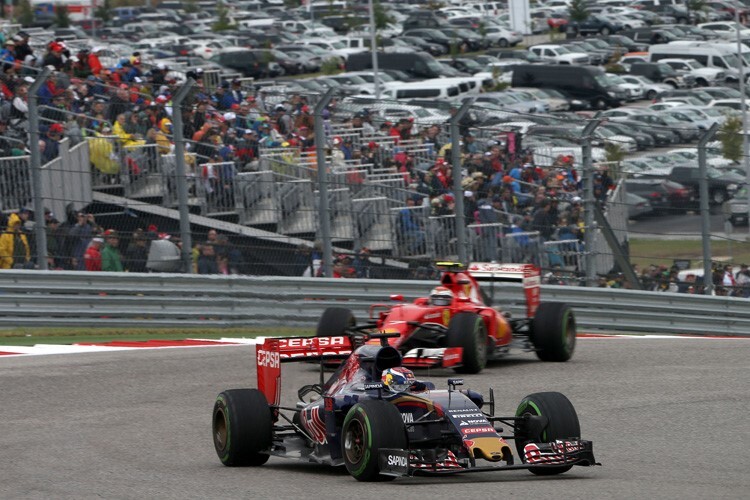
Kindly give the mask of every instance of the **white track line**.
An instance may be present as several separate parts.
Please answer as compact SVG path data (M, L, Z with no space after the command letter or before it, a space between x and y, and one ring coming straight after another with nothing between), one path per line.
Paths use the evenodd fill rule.
M0 352L9 353L0 356L0 358L33 355L68 354L153 349L164 349L206 347L219 347L233 345L254 345L262 343L268 337L258 337L254 338L231 338L209 339L185 339L195 341L214 342L216 345L186 345L164 346L146 346L142 347L126 346L88 345L38 344L31 346L0 346ZM715 340L750 339L749 337L674 335L648 335L626 334L593 334L596 336L589 336L578 337L579 340L622 339L663 340Z

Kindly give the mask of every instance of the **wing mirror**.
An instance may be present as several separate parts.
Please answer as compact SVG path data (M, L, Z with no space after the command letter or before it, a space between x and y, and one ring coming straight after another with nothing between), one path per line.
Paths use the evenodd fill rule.
M404 296L400 294L391 294L390 296L390 300L392 301L399 302L403 302L404 300Z

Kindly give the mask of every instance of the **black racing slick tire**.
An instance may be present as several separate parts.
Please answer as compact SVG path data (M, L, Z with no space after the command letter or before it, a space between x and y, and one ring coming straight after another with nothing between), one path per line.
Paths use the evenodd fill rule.
M227 466L260 466L268 461L269 455L263 452L268 450L272 446L273 426L272 416L265 395L256 389L235 389L224 391L218 395L213 411L212 425L213 439L216 451L222 463Z
M451 318L447 331L447 347L461 347L463 351L463 358L462 365L454 370L460 373L474 374L479 373L487 364L488 339L487 330L483 318L478 314L467 312L460 312Z
M575 408L566 396L558 392L544 392L527 395L520 403L516 412L517 418L526 414L546 417L547 423L540 431L531 431L522 429L516 423L515 436L515 443L517 452L521 460L525 462L525 457L523 451L525 446L530 443L546 443L561 439L580 438L580 425ZM536 475L554 475L563 473L569 470L572 466L566 465L557 467L548 467L528 469Z
M348 329L352 327L356 326L356 319L351 310L346 308L338 307L332 307L325 309L318 323L316 333L316 337L325 336L341 336L346 335Z
M576 324L573 310L566 303L552 302L540 303L531 324L531 339L539 359L544 361L561 362L568 361L574 353L576 340Z
M342 454L345 465L350 475L359 481L392 481L393 476L380 475L379 450L387 448L396 449L408 449L408 440L404 423L400 412L394 405L383 400L362 400L350 409L344 420L342 428Z

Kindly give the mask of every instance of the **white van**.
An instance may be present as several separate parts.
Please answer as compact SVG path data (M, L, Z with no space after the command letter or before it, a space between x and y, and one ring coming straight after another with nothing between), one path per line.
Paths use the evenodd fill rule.
M743 73L747 76L750 72L750 48L744 45L742 47L742 64L737 56L737 45L730 43L720 43L701 41L677 41L666 44L656 44L649 47L649 62L657 62L663 59L671 59L675 58L696 60L705 66L711 68L716 68L726 72L727 81L738 81L740 75L739 66L744 66Z
M420 99L427 98L432 99L436 98L443 99L454 98L462 93L459 84L451 81L446 82L445 79L434 79L417 82L409 82L388 88L383 89L382 94L384 98L401 99Z

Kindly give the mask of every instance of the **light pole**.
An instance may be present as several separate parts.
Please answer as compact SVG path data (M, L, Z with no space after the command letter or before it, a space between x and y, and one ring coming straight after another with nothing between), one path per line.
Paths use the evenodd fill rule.
M741 95L742 136L743 144L743 164L746 175L746 179L748 211L748 216L750 221L750 162L749 158L750 150L750 145L748 141L747 105L745 91L745 63L742 53L742 44L739 19L739 9L735 7L735 16L737 47L737 55L740 61L739 91ZM750 232L750 223L748 226Z
M378 61L376 41L376 26L374 16L373 0L368 0L370 31L370 38L372 58L372 62L375 91L375 97L376 101L380 101L380 94L381 90L380 86L379 77Z

